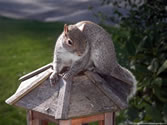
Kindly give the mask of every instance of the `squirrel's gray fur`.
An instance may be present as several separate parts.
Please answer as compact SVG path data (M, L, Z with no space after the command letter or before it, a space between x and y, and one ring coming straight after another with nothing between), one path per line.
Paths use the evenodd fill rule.
M124 67L120 66L118 62L117 61L115 50L111 37L103 28L96 24L92 22L88 21L82 21L78 23L73 25L68 25L70 26L65 25L63 33L61 34L56 43L53 63L54 71L50 78L52 84L53 83L54 83L57 78L58 75L64 66L66 66L70 67L69 71L65 73L66 74L62 77L65 79L72 79L72 77L76 75L80 72L84 70L87 70L92 69L100 74L110 75L129 84L133 85L133 88L129 96L129 98L133 96L136 90L136 80L132 73Z

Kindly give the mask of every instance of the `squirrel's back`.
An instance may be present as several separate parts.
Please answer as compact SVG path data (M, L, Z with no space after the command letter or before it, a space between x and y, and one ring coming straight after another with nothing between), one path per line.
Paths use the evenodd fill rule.
M134 95L136 88L136 80L132 73L127 69L119 65L117 61L114 45L111 38L110 34L105 31L102 27L92 22L88 21L82 21L76 24L75 24L84 34L87 38L88 43L91 44L91 60L95 66L97 72L104 74L113 76L114 77L132 85L133 85L131 93L129 97L133 95Z
M117 65L117 61L116 56L114 45L112 41L111 36L100 26L92 22L88 21L83 21L76 24L75 24L84 34L87 38L88 44L91 44L91 60L97 68L98 66L97 70L98 72L106 74L110 74L115 66Z

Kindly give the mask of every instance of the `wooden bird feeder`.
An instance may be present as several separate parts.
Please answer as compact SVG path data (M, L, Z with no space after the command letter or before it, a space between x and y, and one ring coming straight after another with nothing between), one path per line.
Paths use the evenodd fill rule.
M9 98L6 101L7 104L14 105L20 107L22 107L27 110L27 125L48 125L49 122L58 123L61 125L79 125L92 122L98 121L99 125L115 125L115 117L114 113L123 109L127 108L128 104L127 103L127 97L129 94L132 86L117 79L113 78L108 78L89 71L87 71L75 77L72 82L68 81L64 81L61 77L59 81L55 86L51 86L49 82L48 78L52 72L51 64L49 64L37 70L22 77L21 78L22 82L21 83L15 94L14 94Z

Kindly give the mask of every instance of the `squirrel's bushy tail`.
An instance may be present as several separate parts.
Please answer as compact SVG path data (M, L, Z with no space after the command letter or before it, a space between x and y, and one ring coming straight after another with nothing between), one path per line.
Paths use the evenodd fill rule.
M132 86L132 87L129 94L128 99L129 100L132 96L133 98L134 93L135 95L136 90L136 86L137 82L135 77L129 70L125 68L120 65L118 65L113 71L111 75L116 78L122 81L127 83Z

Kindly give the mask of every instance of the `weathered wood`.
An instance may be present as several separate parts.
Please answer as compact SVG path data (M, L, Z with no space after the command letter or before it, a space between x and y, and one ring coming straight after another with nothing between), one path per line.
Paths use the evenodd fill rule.
M27 125L41 125L41 123L40 119L35 118L33 114L33 111L28 111L27 116Z
M49 79L47 79L52 72L52 69L47 69L47 70L33 77L22 82L15 94L6 101L7 103L12 104L41 113L55 118L56 119L66 119L80 117L84 117L101 113L108 112L114 112L127 107L127 97L130 91L131 86L129 86L123 82L113 78L107 78L102 76L95 73L89 72L84 73L87 75L81 74L74 78L72 83L65 82L62 78L55 86L51 87Z
M133 88L133 85L130 85L125 82L122 82L122 81L110 76L106 75L101 75L101 78L105 80L108 85L109 89L111 89L114 93L120 97L120 99L126 103L127 103L127 99Z
M39 86L26 95L20 100L16 103L14 104L17 106L22 107L26 109L33 109L31 110L36 111L52 117L56 116L55 115L55 113L57 109L56 107L57 103L57 98L59 90L59 86L58 85L56 86L51 86L48 79ZM27 82L25 81L27 84L31 84L30 83L27 79Z
M71 93L70 94L71 90L71 87L72 81L66 81L61 78L59 81L60 88L58 93L57 100L57 105L56 107L57 109L55 113L55 119L67 119L68 117L69 106Z
M110 99L99 90L87 77L82 75L83 76L78 76L74 78L71 89L71 94L70 98L68 114L68 118L73 118L86 116L93 115L105 112L109 112L116 111L118 110L117 106L113 104L112 100ZM40 112L49 116L55 117L56 110L60 110L57 107L58 100L58 96L60 93L60 89L59 91L61 83L60 82L55 85L57 86L51 87L48 78L46 81L41 84L41 85L34 89L15 104L16 105L20 107L22 107L26 109L31 109L34 111ZM26 80L24 84L30 84L32 83L28 81L30 80Z
M40 120L44 122L42 123L47 123L45 121L53 122L54 123L58 124L60 122L57 120L53 118L55 117L46 115L45 114L34 111L33 112L33 117L37 119L41 119Z
M104 124L105 125L114 125L113 118L113 113L105 113Z
M108 83L106 83L106 81L100 77L97 73L93 73L93 72L86 71L85 74L89 77L87 78L91 79L95 86L99 88L101 91L102 92L114 102L112 103L115 103L119 108L120 109L124 109L128 107L128 105L126 99L122 99L122 97L120 97L125 95L121 95L117 93L116 92L113 88L110 87ZM117 80L117 81L112 80L115 81L113 82L111 81L110 85L111 84L115 84L114 82L121 82ZM116 87L119 88L119 86Z
M50 63L38 69L23 76L19 78L20 81L24 81L36 75L37 75L42 72L52 67L52 63Z
M50 82L48 78L52 72L52 68L48 69L49 63L48 66L36 70L35 74L39 75L32 76L33 72L21 78L21 80L25 80L21 84L14 95L7 99L6 103L15 105L26 109L31 110L28 114L27 112L28 125L47 125L48 121L56 123L60 123L62 125L72 125L89 124L87 123L98 121L99 125L115 125L115 117L114 113L105 113L108 112L114 112L118 111L127 107L127 98L131 90L132 86L114 78L100 75L92 72L86 71L85 75L81 74L75 77L72 82L60 79L56 86L50 86Z
M20 90L16 91L16 93L5 101L7 102L5 103L10 104L14 104L15 103L31 91L45 81L49 76L52 72L51 69L49 69L40 74L40 76L38 77L39 78L31 81L30 80L31 84L27 85L26 88L18 89Z
M105 95L93 84L92 83L87 77L82 75L83 76L77 77L75 77L73 81L71 92L71 96L70 103L69 113L68 117L70 118L77 117L81 117L90 115L94 115L105 112L109 112L116 111L118 110L117 106L113 104L112 100L111 100Z
M26 117L27 123L27 125L31 125L31 120L32 122L33 118L31 110L28 110L27 113Z

